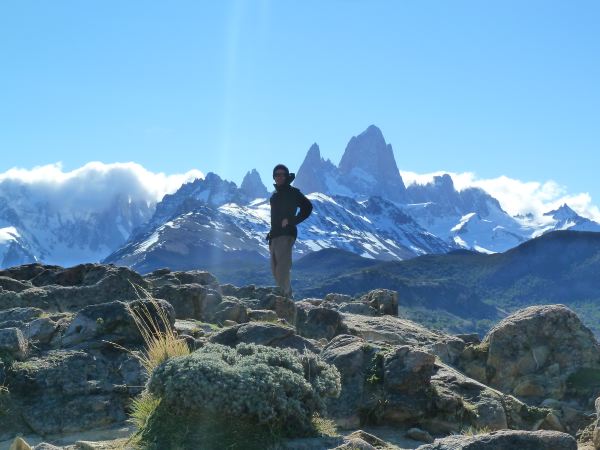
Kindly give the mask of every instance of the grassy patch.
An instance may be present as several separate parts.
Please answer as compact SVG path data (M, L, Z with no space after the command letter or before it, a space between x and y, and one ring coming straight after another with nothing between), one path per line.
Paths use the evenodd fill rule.
M490 433L492 431L489 427L485 426L484 427L480 427L468 426L470 427L463 428L460 433L462 435L469 436L473 436Z
M337 430L337 426L333 420L327 419L316 414L312 420L312 424L316 433L321 436L328 437L335 437L340 435Z

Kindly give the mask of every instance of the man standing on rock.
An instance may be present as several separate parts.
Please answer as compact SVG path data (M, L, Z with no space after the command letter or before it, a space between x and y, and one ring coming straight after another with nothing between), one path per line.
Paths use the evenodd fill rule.
M313 208L311 203L297 188L290 186L296 175L290 172L284 164L278 164L273 170L273 175L275 191L270 199L271 215L271 228L267 238L269 244L272 272L276 282L285 297L291 298L292 294L290 277L292 262L292 248L297 236L297 225L309 217Z

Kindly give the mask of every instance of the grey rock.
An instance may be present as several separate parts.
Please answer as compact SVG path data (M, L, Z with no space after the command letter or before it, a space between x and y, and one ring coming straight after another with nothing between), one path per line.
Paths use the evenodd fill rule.
M421 446L416 450L513 450L517 449L522 450L577 450L577 443L573 437L567 434L554 431L533 431L511 430L503 430L486 434L471 436L453 436L441 439L437 439L434 443Z
M368 304L382 315L387 315L398 316L398 292L386 289L377 289L371 291L361 298L361 300Z
M378 437L363 430L358 430L353 432L346 437L349 439L360 439L374 447L381 448L387 447L387 443Z
M465 334L460 334L454 335L458 338L461 339L467 344L480 344L481 340L480 336L476 333L469 333Z
M423 442L430 443L434 442L434 440L430 433L426 431L419 428L411 428L406 432L405 436L411 439Z
M32 446L32 450L61 450L65 447L59 447L51 444L49 443L43 442L39 444L38 444L33 447Z
M167 301L154 299L152 300L138 300L127 303L118 301L89 306L81 310L67 328L62 337L62 346L69 347L88 341L102 341L109 341L119 344L138 345L144 342L130 309L137 310L142 317L152 317L152 321L164 330L163 317L168 321L170 326L174 326L175 321L173 308ZM159 315L158 307L163 311Z
M308 350L318 354L318 349L313 342L295 334L295 330L292 328L271 323L257 322L250 322L243 324L236 325L216 333L209 338L210 342L231 346L235 346L240 343L251 343L282 348L292 348L301 351Z
M0 276L0 288L6 291L19 292L27 289L33 287L33 286L30 282L17 280L6 276Z
M28 349L28 342L19 328L5 328L0 330L0 355L5 355L9 358L13 358L18 360L22 360L26 357Z
M228 320L238 323L243 323L248 321L248 309L241 301L234 297L225 297L222 302L215 306L208 320L214 322L223 323Z
M107 361L92 354L80 351L51 351L40 357L32 358L24 362L14 363L8 375L8 383L11 387L11 395L18 396L21 414L30 428L38 434L62 433L100 427L125 420L125 398L113 383L116 372ZM119 384L123 385L120 377Z
M198 284L217 291L220 292L220 290L217 278L209 272L196 270L184 271L171 271L167 269L163 269L153 272L145 278L155 287L160 287L168 284L175 285Z
M349 303L353 301L353 300L352 296L344 294L334 293L329 293L324 297L324 301L326 302L335 303Z
M378 309L377 310L366 303L360 302L352 302L346 303L341 304L337 307L337 311L341 313L360 314L360 315L375 316L379 315Z
M39 317L43 314L43 310L39 308L31 307L17 307L15 308L11 308L0 311L0 324L11 321L27 323Z
M200 284L196 283L188 284L166 284L154 291L154 296L168 301L173 307L177 319L187 319L208 320L209 311L215 308L222 300L221 295L216 291Z
M429 386L431 377L435 370L435 356L431 354L406 346L401 346L388 353L384 357L383 367L384 375L384 386L387 392L415 392Z
M298 302L296 305L297 312L295 325L299 334L307 338L318 339L324 338L328 340L339 334L347 333L347 330L342 321L342 316L337 311L322 307L317 307L307 302Z
M254 285L249 285L241 287L237 287L233 285L229 284L221 285L222 294L228 296L233 296L240 299L244 298L255 299L261 301L265 301L269 295L276 295L278 291L278 287L258 287Z
M487 350L486 359L486 382L492 387L521 397L542 400L549 397L561 400L567 391L567 380L572 375L576 375L581 371L591 370L600 373L600 346L592 333L570 309L562 305L546 305L544 306L533 306L516 312L499 323L487 334L480 346Z
M45 266L38 264L32 264L0 271L0 276L6 276L31 283L34 287L17 293L13 292L0 292L0 303L6 308L36 306L48 312L77 311L85 306L97 304L112 300L134 299L144 295L139 288L148 289L149 285L139 274L127 268L98 264L83 264L69 268L64 268L57 266Z
M387 315L375 317L371 317L353 314L342 314L342 323L347 327L349 334L357 335L368 341L378 341L396 345L409 345L421 348L440 357L445 362L454 363L462 353L465 345L463 341L453 336L429 330L411 321Z
M434 357L414 348L405 347L397 349L393 347L370 344L358 337L347 335L338 335L326 345L321 354L326 361L336 366L341 376L342 390L339 398L328 403L328 412L341 428L353 428L365 423L380 423L395 424L413 421L420 421L431 409L431 400L432 394L429 381L432 372ZM411 373L414 379L410 381Z
M41 317L30 322L25 329L25 335L28 340L34 343L43 345L49 343L58 327L57 323L48 317Z
M346 438L343 444L338 446L333 449L335 450L376 450L376 448L367 442L360 438Z

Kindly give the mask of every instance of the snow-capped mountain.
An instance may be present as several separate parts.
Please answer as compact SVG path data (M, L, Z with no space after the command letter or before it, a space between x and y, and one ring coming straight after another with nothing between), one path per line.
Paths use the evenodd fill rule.
M270 207L267 199L259 199L248 204L226 203L218 207L196 204L191 210L177 214L161 225L131 241L123 248L107 258L105 262L129 266L141 271L150 271L164 266L188 268L200 263L204 264L242 259L241 255L254 259L259 255L266 258L269 253L265 237L270 227ZM294 248L296 257L325 248L340 248L374 259L391 260L404 259L427 253L445 253L454 247L424 230L395 204L379 197L372 197L365 201L359 202L348 197L330 197L320 193L308 194L314 207L313 214L301 225L300 238Z
M329 195L343 195L357 198L364 197L377 196L397 202L403 202L407 199L406 194L406 189L396 163L391 145L386 143L381 130L372 124L362 133L350 139L338 167L329 161L322 158L317 144L313 144L297 174L295 186L307 193L320 192Z
M129 188L115 188L105 195L106 187L115 184L108 181L90 197L87 192L79 192L79 184L72 183L61 191L39 188L34 192L27 183L0 183L0 267L35 261L65 265L101 260L128 265L145 272L162 266L181 269L198 267L217 262L261 261L269 255L265 237L270 223L269 192L255 169L246 174L240 186L213 173L184 184L173 194L167 194L157 203ZM580 216L566 205L545 214L542 219L527 215L514 217L508 214L494 197L478 187L457 190L450 175L435 176L428 184L404 184L390 146L379 129L372 125L349 141L338 166L323 158L316 143L311 146L297 174L295 185L308 195L314 206L313 214L300 228L295 250L297 256L325 248L340 248L366 257L384 260L399 260L430 253L444 253L454 249L463 248L484 252L502 252L549 231L562 230L600 231L600 224Z
M349 141L338 167L322 157L317 143L311 146L298 172L294 185L307 194L314 207L312 216L300 226L299 238L294 248L296 256L327 248L339 248L367 257L384 260L400 260L428 253L444 253L454 249L465 248L487 253L505 251L547 230L574 227L587 230L600 229L600 225L579 216L569 208L550 212L542 225L526 218L510 216L495 198L477 187L457 191L450 175L435 176L431 183L405 186L390 147L377 127L372 126ZM227 261L268 257L268 248L265 238L270 226L269 194L255 170L247 174L240 188L210 172L205 179L186 184L158 204L153 218L134 233L126 246L108 257L105 261L128 265L144 272L164 266L188 268L200 263Z
M459 192L455 188L451 176L446 174L441 176L435 176L432 182L424 185L412 184L406 190L411 203L405 205L406 212L417 221L421 226L437 236L447 241L452 242L461 247L487 253L504 251L528 240L531 236L533 229L505 212L497 200L479 188L469 188Z
M0 263L2 267L38 261L66 266L89 261L99 261L116 248L120 247L129 237L133 229L149 219L155 205L149 205L144 201L136 201L124 194L94 204L93 199L84 207L78 202L72 202L70 198L56 199L49 195L45 197L31 191L30 187L25 184L17 187L13 185L0 185Z
M563 204L562 206L555 210L546 213L543 215L551 220L550 224L542 229L542 233L558 230L587 231L600 232L600 224L589 219L580 216L566 204Z

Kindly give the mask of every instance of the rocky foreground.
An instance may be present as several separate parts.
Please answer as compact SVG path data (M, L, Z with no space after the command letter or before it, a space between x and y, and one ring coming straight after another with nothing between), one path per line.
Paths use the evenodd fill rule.
M69 268L31 264L0 271L0 442L0 447L47 449L58 448L122 448L133 431L127 421L131 400L143 391L148 376L133 352L143 350L144 342L127 305L144 305L155 297L179 334L193 351L209 342L230 346L247 343L315 352L340 371L342 388L339 397L328 401L327 414L338 426L339 433L328 437L287 440L281 446L288 449L416 448L420 450L465 449L549 449L600 448L596 399L600 391L600 344L572 311L563 305L533 306L517 312L496 325L482 340L476 335L449 335L398 317L398 296L391 290L374 290L359 298L336 294L294 302L278 295L274 288L222 286L209 272L160 270L143 277L125 268L108 265L87 264ZM23 435L23 442L13 440Z

